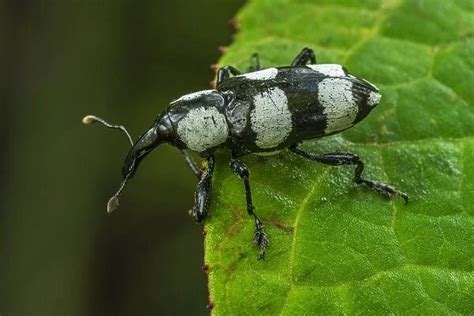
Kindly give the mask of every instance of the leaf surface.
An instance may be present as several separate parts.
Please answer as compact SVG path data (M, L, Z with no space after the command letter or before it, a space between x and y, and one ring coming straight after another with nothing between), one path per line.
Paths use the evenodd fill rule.
M347 151L358 154L366 164L365 177L389 183L411 195L411 202L405 206L400 198L388 201L371 191L352 182L353 168L322 165L287 152L271 157L248 156L243 159L250 167L252 192L257 213L265 223L270 242L265 261L257 261L258 248L251 243L254 230L253 220L247 215L242 182L229 171L227 154L219 155L214 181L213 206L206 226L205 261L209 268L210 297L215 315L259 314L284 315L394 313L453 314L474 312L474 6L471 0L384 1L330 0L253 0L241 10L237 18L240 29L233 43L220 61L220 65L232 64L244 70L249 66L251 53L259 52L263 66L288 65L305 45L314 49L319 63L337 63L346 66L354 75L367 79L381 88L382 101L369 116L355 127L341 134L304 143L302 147L311 152Z

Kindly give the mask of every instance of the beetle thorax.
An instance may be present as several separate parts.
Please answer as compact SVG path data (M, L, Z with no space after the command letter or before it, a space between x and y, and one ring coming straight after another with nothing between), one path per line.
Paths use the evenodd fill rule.
M229 131L225 116L214 107L207 107L201 106L192 109L186 114L184 118L179 121L177 125L177 133L182 142L184 142L189 149L199 152L203 152L207 150L220 145L224 143L227 139Z

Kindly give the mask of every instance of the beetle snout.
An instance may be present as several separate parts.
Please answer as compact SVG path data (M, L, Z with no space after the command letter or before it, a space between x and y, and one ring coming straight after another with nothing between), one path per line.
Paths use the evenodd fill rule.
M161 139L159 137L157 133L157 128L154 126L144 134L143 134L130 150L123 164L122 169L122 176L125 178L131 178L135 173L141 160L149 153L161 143Z
M129 153L126 158L123 164L122 169L122 175L124 179L133 177L134 174L136 170L135 166L136 164L136 158L130 153Z

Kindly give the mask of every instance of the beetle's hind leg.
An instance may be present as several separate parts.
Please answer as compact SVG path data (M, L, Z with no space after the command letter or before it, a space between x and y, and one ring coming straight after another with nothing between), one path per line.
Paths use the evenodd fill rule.
M208 167L203 173L197 186L195 194L195 204L193 208L190 213L194 218L196 222L200 222L207 217L209 210L211 200L212 182L212 178L214 169L215 159L213 155L209 155L207 158Z
M249 179L249 171L247 166L241 161L237 159L231 159L230 165L232 172L242 179L244 183L245 192L247 207L248 214L254 217L255 223L255 232L253 240L255 244L260 247L259 260L263 260L265 257L265 250L269 243L268 239L264 230L264 225L258 216L254 212L255 209L253 205L251 194Z
M386 198L391 198L396 195L398 195L403 198L406 204L409 200L409 196L405 193L400 191L389 185L374 181L365 179L361 175L364 168L364 164L356 154L346 153L341 152L335 153L320 154L308 153L296 147L298 146L294 146L289 149L297 154L306 158L326 164L335 166L344 165L356 165L354 180L357 184L362 184L377 192Z
M306 47L302 49L302 50L296 57L293 61L291 65L294 66L305 66L308 62L311 64L317 64L316 56L315 55L313 50L307 47Z

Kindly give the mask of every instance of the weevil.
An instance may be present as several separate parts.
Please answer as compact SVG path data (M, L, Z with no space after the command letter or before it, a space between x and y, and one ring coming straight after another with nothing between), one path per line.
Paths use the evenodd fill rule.
M316 57L312 49L304 48L289 66L262 69L257 53L252 56L252 64L247 73L242 73L232 65L218 69L215 89L187 94L173 101L154 121L151 127L134 143L124 126L112 125L92 114L83 118L85 124L98 122L107 127L121 130L126 133L132 146L125 159L122 168L123 181L119 189L107 204L107 211L111 213L118 205L118 198L128 180L133 177L141 161L160 144L167 143L178 148L182 153L187 163L198 179L195 195L195 204L190 213L196 222L202 222L208 215L211 201L212 181L215 164L215 150L225 148L231 152L230 170L243 181L247 213L253 217L255 225L254 243L259 247L259 259L265 259L265 251L269 243L262 220L257 216L251 194L250 172L242 157L249 154L273 154L285 149L305 158L332 166L355 165L354 182L366 186L388 199L398 194L407 204L409 196L389 185L362 177L364 164L358 155L346 152L314 153L308 152L299 147L301 142L342 132L364 119L380 101L381 95L378 88L366 80L353 75L343 66L335 64L317 64ZM207 163L207 168L201 172L188 150L198 153Z

